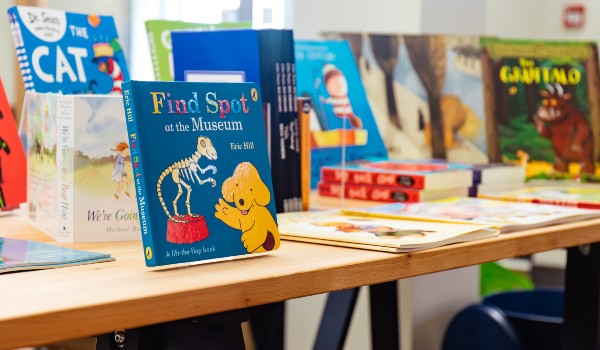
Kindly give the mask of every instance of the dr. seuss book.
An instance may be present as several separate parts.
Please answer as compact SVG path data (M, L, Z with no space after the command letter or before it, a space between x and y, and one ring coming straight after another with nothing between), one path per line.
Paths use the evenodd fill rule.
M82 14L44 8L19 6L8 9L9 22L24 83L27 90L42 92L51 92L67 94L78 94L89 93L104 94L114 92L121 93L121 82L130 80L122 48L118 40L117 30L112 16L100 16L92 14Z
M259 86L262 93L263 112L267 131L270 161L275 194L275 204L278 212L284 212L302 210L299 129L296 93L296 70L294 57L293 34L291 30L273 30L231 29L218 31L171 32L175 73L175 80L180 81L224 82L254 82Z
M317 212L287 213L278 215L282 239L351 247L400 253L426 249L453 243L465 242L497 236L498 230L489 228L489 225L482 225L451 223L429 222L410 220L375 218L360 216L344 215L334 211L315 211Z
M260 92L256 84L244 83L133 82L124 83L123 97L132 156L133 178L140 216L142 236L147 266L156 266L270 251L279 248L279 237L275 211L275 200L270 172Z
M16 123L5 93L2 82L0 79L0 211L18 208L20 203L26 202L26 160L22 144L18 134Z
M191 31L209 30L233 28L247 28L251 27L251 22L229 22L214 24L192 23L188 22L165 20L148 20L145 23L154 71L155 79L159 81L173 81L174 77L173 60L171 38L171 32L184 30Z
M465 161L480 163L487 163L486 135L479 37L464 35L414 35L363 33L325 33L328 38L342 38L348 41L360 69L361 76L374 114L385 144L391 157L405 159L439 158L456 162Z
M478 197L483 198L509 201L526 202L575 207L579 208L600 209L600 186L596 185L575 185L561 184L563 185L545 186L538 186L528 187L512 191L483 193L479 193Z
M311 187L315 188L320 178L320 170L322 166L335 164L342 161L342 147L345 146L345 160L351 161L368 157L387 157L387 153L368 102L354 58L347 41L314 41L296 40L295 45L295 52L297 67L298 96L310 98L311 110L311 173Z
M473 176L469 164L454 163L437 160L427 160L417 161L380 159L373 158L348 163L344 165L325 166L321 168L321 181L332 183L346 183L360 185L369 185L412 188L416 189L437 190L456 188L467 188L471 186Z
M139 239L140 229L134 191L130 152L121 95L65 95L32 92L26 96L27 138L27 176L29 215L33 224L58 241L69 242L118 241Z
M493 200L478 198L453 197L441 200L423 203L396 203L373 207L344 209L344 213L350 215L362 215L372 217L395 218L397 219L448 222L469 223L494 226L500 229L502 233L506 233L521 230L600 217L600 211L596 210L575 208L569 208L553 205L526 203L511 203L504 201Z
M501 161L526 165L527 179L566 179L597 180L597 165L600 155L600 84L597 45L592 42L571 41L567 42L553 41L507 40L483 38L481 42L483 50L483 70L486 81L485 95L487 108L488 148L491 161Z

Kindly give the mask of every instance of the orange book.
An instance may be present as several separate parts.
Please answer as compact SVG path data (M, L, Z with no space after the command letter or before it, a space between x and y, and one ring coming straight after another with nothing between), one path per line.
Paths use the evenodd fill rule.
M310 121L310 99L299 96L298 101L299 127L300 143L300 156L301 178L301 186L302 208L305 211L309 209L310 185L311 168L310 157L311 148Z

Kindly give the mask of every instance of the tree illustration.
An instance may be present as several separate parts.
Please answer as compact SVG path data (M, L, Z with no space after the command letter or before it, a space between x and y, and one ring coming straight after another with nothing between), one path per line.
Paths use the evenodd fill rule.
M385 79L385 84L387 100L388 113L390 121L399 128L402 129L395 98L393 86L394 78L394 69L398 61L398 54L399 46L398 37L394 35L384 35L370 34L369 37L370 43L377 63L384 73Z

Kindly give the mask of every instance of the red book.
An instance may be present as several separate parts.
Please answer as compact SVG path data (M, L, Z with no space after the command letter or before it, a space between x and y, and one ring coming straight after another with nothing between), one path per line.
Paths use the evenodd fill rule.
M0 210L9 210L19 207L19 204L26 201L26 165L25 154L18 133L16 123L5 93L1 79L0 81Z
M321 167L321 178L323 182L336 183L345 182L349 184L379 186L434 190L438 190L458 188L466 188L472 186L473 173L470 165L466 164L453 163L437 160L412 161L406 160L365 160L346 164L345 170L341 165Z
M331 197L340 197L343 191L345 198L350 199L390 202L419 202L456 196L468 196L468 188L457 188L435 191L421 190L408 188L404 188L380 186L345 184L343 189L341 183L336 183L318 182L318 191L319 195Z

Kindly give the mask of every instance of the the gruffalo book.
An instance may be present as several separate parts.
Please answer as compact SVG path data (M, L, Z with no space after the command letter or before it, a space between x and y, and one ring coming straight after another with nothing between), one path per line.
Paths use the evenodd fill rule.
M147 266L156 266L272 251L280 246L261 99L257 85L252 83L143 82L132 81L124 84L123 97L133 168L133 182L137 197L144 251Z
M525 164L528 179L579 179L583 181L598 181L598 161L600 157L600 85L597 45L591 42L576 42L509 40L483 38L481 42L483 49L483 69L485 76L486 106L489 160Z

